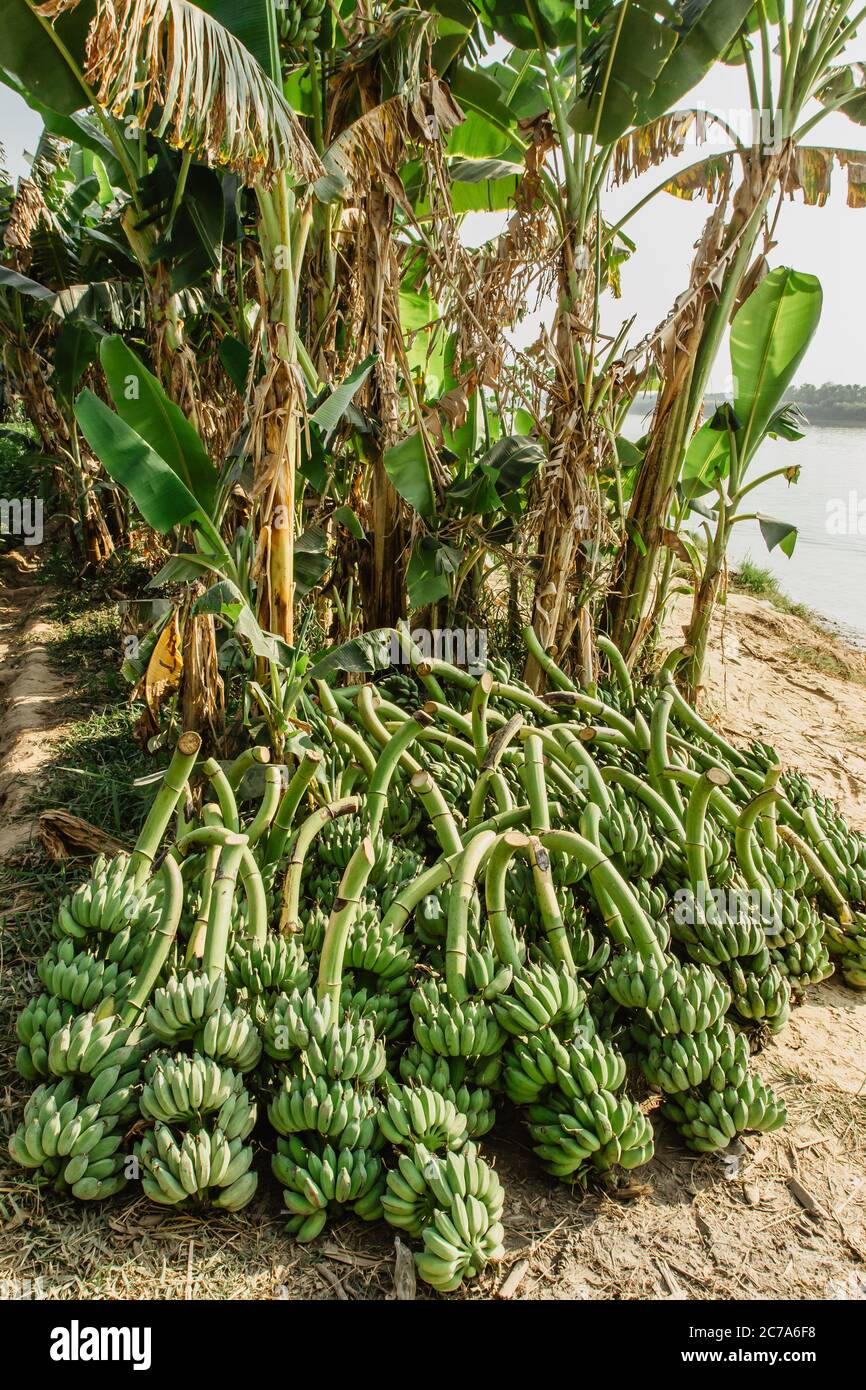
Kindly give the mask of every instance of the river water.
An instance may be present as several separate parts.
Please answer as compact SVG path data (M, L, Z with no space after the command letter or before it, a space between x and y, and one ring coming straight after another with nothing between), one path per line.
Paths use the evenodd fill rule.
M744 501L744 511L760 513L798 526L798 540L790 560L778 547L768 553L758 522L745 522L735 526L728 558L735 564L747 557L774 574L786 596L845 626L853 628L866 644L866 428L813 426L799 442L766 439L752 465L750 479L780 467L801 466L799 481L791 486L781 477L756 488ZM645 417L635 412L627 418L626 433L636 439L646 428Z

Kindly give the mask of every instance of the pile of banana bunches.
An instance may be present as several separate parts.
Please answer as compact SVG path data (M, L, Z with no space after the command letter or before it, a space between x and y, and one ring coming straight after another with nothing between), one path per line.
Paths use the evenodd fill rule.
M543 694L535 693L499 661L474 674L420 654L404 632L407 661L355 684L313 682L295 709L304 728L287 763L274 766L265 747L249 748L231 764L201 758L198 735L182 735L133 852L95 861L90 876L58 906L53 944L38 965L40 990L18 1018L18 1070L35 1085L9 1149L34 1179L93 1202L140 1187L154 1203L196 1210L244 1208L270 1165L296 1239L308 1242L345 1215L386 1221L414 1240L418 1275L436 1290L449 1292L503 1256L503 1189L482 1148L501 1111L516 1112L544 1169L572 1185L647 1163L653 1153L653 1119L669 1121L691 1151L716 1153L746 1132L778 1129L786 1107L752 1068L752 1058L786 1022L793 1004L837 967L851 987L866 988L866 843L797 771L785 771L766 744L734 749L684 701L675 683L679 652L637 690L617 649L598 639L603 682L581 690L550 660L529 628L524 641L543 672Z

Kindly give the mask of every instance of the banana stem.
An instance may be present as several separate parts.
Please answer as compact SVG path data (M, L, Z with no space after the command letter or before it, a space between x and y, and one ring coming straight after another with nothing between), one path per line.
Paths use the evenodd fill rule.
M632 679L625 660L619 649L613 641L604 634L600 633L596 635L596 644L598 649L607 659L612 674L629 708L633 708L635 703L635 695Z
M201 766L202 770L210 781L220 807L224 825L229 830L235 833L239 833L240 826L239 817L234 792L225 773L215 758L208 758Z
M485 805L488 793L493 793L499 812L507 812L513 808L513 797L502 773L497 768L485 768L481 772L473 788L467 815L468 826L477 825L483 818Z
M267 937L267 900L261 873L248 844L242 854L238 874L244 890L247 906L247 916L248 928L246 936L260 946L264 945Z
M402 756L411 743L417 739L431 722L430 717L419 709L391 737L380 754L366 794L365 805L368 832L374 839L378 833L387 804L389 786Z
M710 800L716 790L726 787L730 781L730 775L721 769L710 768L698 777L691 790L686 811L685 823L687 862L691 887L696 897L708 894L711 886L708 879L705 835L706 817ZM749 833L751 829L751 821L747 824ZM742 823L742 816L738 821L738 828Z
M779 842L777 809L778 802L775 798L772 803L761 815L759 823L762 840L766 848L773 854L777 851ZM776 764L767 769L764 780L764 791L775 790L782 774L781 765Z
M585 740L566 724L553 725L552 733L560 742L563 757L575 778L578 788L604 811L610 808L611 800L600 771L586 744Z
M545 933L555 959L564 965L570 973L574 973L575 965L553 880L550 855L536 835L530 838L530 859L537 898Z
M140 888L150 872L159 844L186 787L201 746L201 737L195 732L185 732L181 735L160 787L136 842L130 862L130 872L134 889Z
M733 801L718 787L712 789L713 804L720 812L729 830L736 831L740 811ZM676 767L667 767L664 772L665 778L673 778L682 785L692 790L705 774L691 769ZM725 769L712 767L705 770L726 773Z
M809 805L804 808L802 815L804 828L809 839L813 845L829 873L844 880L845 876L845 870L828 836L823 833L814 805Z
M564 708L575 708L596 718L602 718L606 724L623 734L631 748L640 753L646 753L649 747L641 738L635 726L625 717L602 701L581 692L553 692L546 697L548 705L552 707L556 719L555 711Z
M420 649L413 640L407 623L403 620L399 620L396 626L401 649L421 682L434 700L446 702L444 693L434 674L429 670L429 665Z
M237 791L244 776L249 769L257 764L261 765L268 764L271 756L270 751L267 747L260 745L255 745L244 750L234 761L226 771L226 776L232 791Z
M458 1002L465 1000L468 994L466 979L468 936L468 916L470 903L475 891L475 881L481 866L496 840L494 832L486 832L473 839L463 850L454 873L448 911L446 953L446 980L449 994Z
M471 721L450 706L441 702L431 700L424 703L422 709L433 719L445 723L466 740L471 740L473 736ZM504 724L504 716L498 716L499 720ZM494 711L494 719L497 717Z
M364 888L375 861L374 842L366 835L349 860L340 883L326 930L321 954L317 985L317 1000L321 1004L330 999L332 1007L332 1017L337 1018L340 1002L343 964L347 942L359 908Z
M493 937L496 953L501 963L518 971L521 967L521 962L506 907L506 881L508 867L513 856L518 852L528 856L530 842L527 836L517 831L508 831L497 838L487 860L485 879L485 900L489 927Z
M125 1003L120 1016L124 1025L130 1027L144 1010L169 954L179 925L183 903L183 885L180 870L174 859L166 858L163 863L164 887L161 915L145 960L137 975L134 985Z
M423 770L413 776L410 782L411 789L418 797L427 813L441 850L446 855L452 855L461 851L462 845L461 838L453 815L442 792L431 773Z
M246 842L245 836L231 832L225 841L213 887L207 933L203 959L203 968L212 977L224 972L231 918L231 908L234 897L238 873Z
M603 916L606 928L618 944L627 948L632 944L618 907L610 897L600 880L593 882L591 872L590 877L595 895ZM581 813L580 824L581 833L601 853L601 810L595 803L589 803Z
M213 883L222 847L221 841L206 845L201 880L199 910L191 932L185 957L185 964L190 965L203 954ZM202 820L205 827L221 826L219 807L208 803L202 809Z
M816 853L790 826L780 825L778 834L793 847L801 857L819 886L835 909L837 917L841 925L848 926L853 923L854 917L849 903Z
M245 831L249 845L256 844L271 824L279 806L281 795L281 773L279 768L274 766L266 766L264 776L264 790L258 812Z
M661 795L639 777L619 767L611 766L604 768L601 773L605 785L621 785L633 795L639 798L655 817L664 830L673 838L678 840L685 838L685 829L682 822Z
M284 882L282 910L279 927L280 935L292 934L299 930L299 908L301 884L305 858L316 836L324 826L341 815L354 814L361 808L361 798L356 796L331 803L318 808L301 824L294 842Z
M664 771L672 762L668 748L668 724L673 702L673 692L669 686L657 698L654 703L651 717L650 740L650 749L647 761L647 770L650 783L657 793L663 797L680 820L684 819L684 806L676 783L669 779L664 779Z
M526 649L554 686L561 690L575 692L577 688L574 683L561 669L546 651L534 629L530 624L522 629L521 635Z
M550 818L544 771L544 750L542 741L538 734L527 730L522 737L524 752L524 761L521 771L523 781L531 811L530 825L534 835L550 829Z
M689 705L675 685L670 671L663 668L659 675L660 683L672 692L673 712L676 718L693 732L697 734L710 743L737 767L741 767L745 761L741 754L708 724L704 721L693 707Z
M306 789L314 778L322 762L322 754L314 749L305 753L284 794L269 833L265 857L265 864L274 863L281 857L290 834L296 812Z
M473 691L470 704L471 734L478 768L483 767L488 748L487 717L488 703L493 684L493 677L486 670L479 678Z
M574 857L588 868L594 892L598 898L597 886L618 910L631 943L644 959L651 957L662 967L664 963L664 957L651 925L639 902L629 887L600 849L582 836L570 831L552 830L539 837L544 848L551 852L559 852Z
M760 871L754 857L752 838L754 824L782 794L771 788L757 795L739 814L735 831L735 848L738 861L750 888L758 890L763 894L769 894L772 889Z
M387 931L394 927L402 930L423 898L451 880L463 850L462 844L460 850L455 854L447 858L442 858L407 884L396 896L382 918L382 931Z
M360 767L369 781L373 774L376 764L376 760L360 733L336 716L328 716L327 725L329 730L336 741L344 744Z

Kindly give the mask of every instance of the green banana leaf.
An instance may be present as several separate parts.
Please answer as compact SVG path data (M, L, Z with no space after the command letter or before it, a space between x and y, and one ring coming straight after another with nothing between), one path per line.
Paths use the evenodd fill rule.
M84 0L73 10L58 17L54 24L40 20L26 0L5 0L2 17L2 45L0 49L0 80L5 71L18 81L9 84L32 95L51 110L67 116L90 105L91 98L80 77L84 56L87 31L95 12L96 0ZM72 66L63 55L62 48L66 49L72 61Z
M415 432L385 452L383 459L383 466L396 491L423 517L430 518L435 512L435 496L425 447L420 433Z
M174 470L131 426L90 391L85 389L75 401L75 415L84 437L111 477L125 488L148 525L161 534L168 534L177 527L190 524L198 529L217 558L231 560L212 522L194 495Z
M822 288L816 276L779 266L764 278L736 313L731 327L730 346L732 373L737 386L733 409L744 427L738 434L739 455L744 469L777 411L816 330L822 310Z
M146 442L184 484L208 516L212 516L217 486L217 473L196 431L176 404L169 399L160 383L117 334L103 339L100 349L100 359L117 412L130 428Z

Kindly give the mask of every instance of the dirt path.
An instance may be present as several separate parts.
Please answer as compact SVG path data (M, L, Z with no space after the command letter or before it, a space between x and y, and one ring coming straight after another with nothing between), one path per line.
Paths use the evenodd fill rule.
M490 1298L514 1267L526 1265L515 1297L569 1299L865 1298L866 1277L866 998L830 981L808 992L808 1001L794 1010L788 1028L757 1060L758 1071L786 1098L790 1122L778 1135L750 1136L724 1156L691 1156L662 1122L656 1123L656 1156L619 1192L571 1190L541 1174L518 1123L504 1120L484 1149L494 1158L506 1189L507 1262L464 1289L462 1298ZM394 1234L382 1222L369 1229L353 1219L336 1225L312 1248L297 1247L284 1233L277 1193L265 1177L253 1206L232 1220L159 1211L142 1199L119 1200L97 1209L40 1193L13 1170L0 1149L0 1278L19 1277L23 1267L47 1297L173 1298L393 1298ZM726 660L711 660L707 692L726 732L740 739L758 737L775 743L786 762L803 767L821 789L838 798L852 822L866 829L866 686L809 668L795 653L809 646L815 661L859 673L862 658L761 602L735 595L726 610ZM0 591L0 670L5 672L1 745L5 804L25 811L27 779L37 771L64 686L48 668L32 593ZM14 1106L24 1089L16 1082Z
M13 552L4 556L0 573L0 861L22 848L33 837L34 823L27 813L28 794L45 761L49 738L60 727L62 703L69 685L53 670L45 641L52 627L40 614L45 601L45 589L37 583L27 561Z

